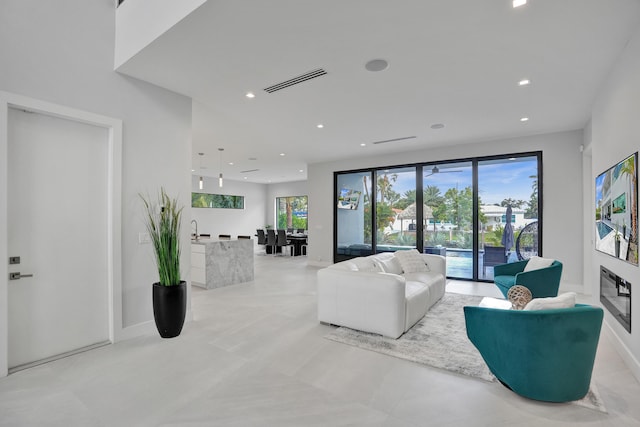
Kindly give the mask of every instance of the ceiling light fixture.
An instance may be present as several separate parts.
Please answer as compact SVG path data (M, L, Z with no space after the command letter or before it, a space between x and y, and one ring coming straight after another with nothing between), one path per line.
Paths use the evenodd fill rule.
M531 83L529 79L523 79L518 82L519 87L520 86L525 86L530 84Z
M513 3L513 8L521 7L527 3L527 0L513 0L512 5Z
M285 156L285 153L280 153L280 156Z
M255 94L252 92L247 92L245 96L248 98L255 98Z
M362 147L366 146L366 143L361 143L360 146Z
M219 187L222 188L223 186L223 182L222 163L222 153L224 150L224 148L218 148L219 154L219 161L220 166L219 179Z
M299 170L300 174L301 173L305 171L302 169Z
M319 124L318 123L317 128L321 129L325 126L323 124Z
M529 118L527 117L523 117L519 120L522 122L526 122L529 121Z
M441 123L435 123L437 124L432 124L430 127L435 130L441 129L445 127L445 125Z
M202 190L203 190L204 186L204 183L203 176L200 176L199 179L199 189ZM198 152L199 158L199 164L201 170L202 168L202 158L204 155L203 151L202 153L201 151L199 154Z

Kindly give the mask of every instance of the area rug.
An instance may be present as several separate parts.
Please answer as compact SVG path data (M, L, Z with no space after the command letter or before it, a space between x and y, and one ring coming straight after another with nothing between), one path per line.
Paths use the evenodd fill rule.
M450 293L446 293L442 300L429 310L426 316L397 340L384 337L380 335L363 332L341 327L328 334L325 338L338 342L385 354L464 375L492 382L498 382L488 368L480 354L467 337L463 309L465 305L477 306L483 297ZM593 383L588 394L582 399L571 403L607 413L606 409Z

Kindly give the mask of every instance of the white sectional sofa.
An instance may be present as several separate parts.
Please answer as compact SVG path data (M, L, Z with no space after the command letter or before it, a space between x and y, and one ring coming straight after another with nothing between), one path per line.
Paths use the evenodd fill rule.
M443 256L419 253L413 249L413 255L424 264L417 269L403 261L405 269L394 253L382 253L340 262L318 271L318 318L320 322L348 327L354 329L379 334L396 339L419 321L426 313L445 293L446 273L446 260Z

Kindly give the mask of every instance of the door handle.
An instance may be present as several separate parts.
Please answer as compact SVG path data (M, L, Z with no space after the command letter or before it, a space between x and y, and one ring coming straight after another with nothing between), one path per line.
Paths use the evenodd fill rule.
M19 280L20 278L33 277L33 274L22 274L19 272L11 272L13 273L9 273L9 280Z

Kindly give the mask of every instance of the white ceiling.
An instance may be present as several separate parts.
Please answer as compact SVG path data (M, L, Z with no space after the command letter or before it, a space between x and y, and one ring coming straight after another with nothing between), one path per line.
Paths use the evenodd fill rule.
M225 178L260 183L306 180L307 164L357 156L372 155L582 128L589 119L591 106L601 83L640 21L640 0L532 0L524 7L513 9L510 0L317 0L210 0L118 70L193 98L193 164L197 174L217 176L221 161ZM320 67L329 74L270 94L262 89ZM370 72L363 68L367 60L384 58L390 63L386 71ZM413 136L417 138L374 146L371 142ZM519 88L518 80L529 78L533 84ZM436 122L446 125L442 130L430 129ZM244 96L249 90L257 94L253 100ZM220 159L218 147L226 149ZM258 172L240 173L253 168Z

